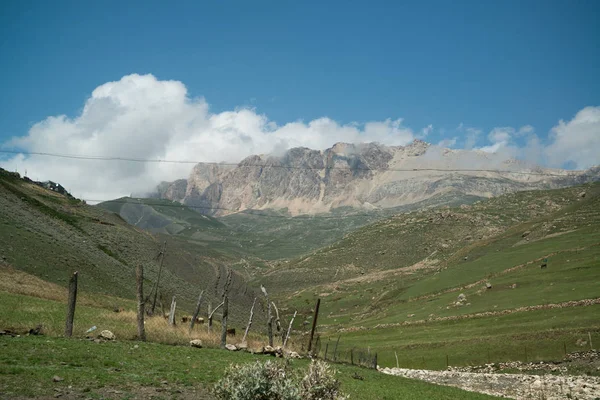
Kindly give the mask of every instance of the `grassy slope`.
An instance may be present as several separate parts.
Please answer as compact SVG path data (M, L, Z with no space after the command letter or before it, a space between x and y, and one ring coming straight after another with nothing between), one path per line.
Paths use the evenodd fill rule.
M380 351L381 365L395 366L394 349L398 350L402 366L422 367L424 356L427 367L444 368L447 354L453 364L483 363L489 350L492 361L523 360L527 346L529 359L561 358L565 344L571 352L578 349L576 342L586 340L588 330L597 337L600 331L597 315L599 306L524 311L507 315L497 315L499 311L539 305L600 297L597 284L600 278L600 184L585 187L587 194L583 200L577 195L584 190L580 187L553 191L519 193L482 202L469 208L401 215L354 232L338 243L292 263L281 270L272 271L268 279L284 288L281 298L289 309L299 309L306 320L310 320L311 308L318 295L322 300L319 320L324 340L334 340L341 334L339 349L347 352L354 347ZM484 312L496 312L492 315L445 322L439 318L458 317ZM466 295L469 303L460 307L455 304L459 292ZM421 261L428 255L422 269L401 268ZM548 269L540 270L540 264L544 257L548 257ZM492 285L492 289L485 289L486 280ZM324 284L313 286L319 280Z
M167 200L123 198L101 203L98 206L116 213L132 225L157 233L168 234L183 237L227 255L248 260L252 266L262 265L261 260L277 260L294 258L341 239L347 233L391 215L410 210L444 204L460 204L477 201L476 197L447 193L409 206L383 210L361 211L346 207L338 208L329 213L312 216L307 215L290 218L286 210L266 210L232 214L216 218L205 216L179 203Z
M131 226L114 213L73 200L31 184L2 172L0 176L0 262L61 286L65 286L71 273L76 270L80 272L79 285L82 290L124 298L133 299L135 287L135 269L138 264L144 264L147 294L156 279L158 271L157 255L164 239ZM207 289L205 299L212 300L215 305L219 300L214 290L218 276L224 276L224 268L233 261L222 254L179 237L167 237L168 245L161 282L161 293L166 303L176 293L179 306L191 311L200 290ZM241 320L253 298L251 290L247 290L243 279L236 274L232 287L232 309L241 311L232 313L232 318ZM219 279L217 286L223 286L223 279Z
M190 394L187 398L212 398L208 390L220 377L227 366L232 363L243 363L266 358L244 353L235 353L213 349L194 349L187 347L168 347L164 345L140 343L136 349L133 342L112 342L97 344L87 341L29 336L17 338L0 337L0 396L6 395L12 397L16 395L54 395L57 390L91 398L106 394L106 386L123 392L108 397L130 398L139 393L143 387L159 388L164 396L175 397ZM352 399L473 399L490 399L494 397L466 392L455 388L443 387L386 375L370 370L346 366L336 366L343 390L350 394ZM293 368L306 368L307 360L293 361ZM54 384L52 379L56 374L65 380ZM351 379L357 371L365 380Z

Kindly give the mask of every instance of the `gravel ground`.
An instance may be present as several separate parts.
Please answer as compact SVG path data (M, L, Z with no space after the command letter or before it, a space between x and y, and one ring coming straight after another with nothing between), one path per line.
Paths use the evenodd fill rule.
M560 400L564 399L585 400L600 400L600 377L576 376L539 375L491 373L476 373L453 371L437 371L396 368L384 368L379 370L387 374L422 380L436 384L457 387L465 390L520 400L527 399Z

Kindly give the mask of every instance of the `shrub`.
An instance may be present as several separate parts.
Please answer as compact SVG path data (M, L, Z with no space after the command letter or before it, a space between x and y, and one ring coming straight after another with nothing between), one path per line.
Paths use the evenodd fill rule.
M310 400L334 400L347 398L341 394L340 387L340 383L335 377L336 371L330 368L330 367L326 362L318 360L317 361L313 360L309 366L307 374L305 375L300 384L300 389L303 399Z
M270 361L263 363L258 362L242 365L236 365L229 367L224 376L216 385L213 392L217 398L225 400L248 400L252 399L269 400L301 400L298 386L295 382L287 366L281 363Z
M230 366L220 381L215 385L213 392L217 398L224 400L298 400L302 399L313 400L340 400L345 399L340 390L340 382L335 379L335 370L331 369L328 364L322 361L312 361L305 376L290 371L289 364L280 363L269 360L263 363L259 362Z

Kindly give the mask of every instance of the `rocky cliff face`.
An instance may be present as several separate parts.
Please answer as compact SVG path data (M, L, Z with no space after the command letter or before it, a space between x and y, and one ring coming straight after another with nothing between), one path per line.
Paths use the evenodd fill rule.
M373 143L359 145L338 143L323 152L306 148L293 148L280 157L253 155L241 161L237 166L213 164L199 164L194 167L187 181L181 180L159 186L160 197L184 202L207 214L220 215L248 209L287 209L292 215L325 212L344 206L359 208L389 208L406 205L444 195L490 197L513 191L563 187L600 179L600 172L598 168L586 172L542 169L538 167L529 167L515 160L501 161L495 155L479 151L443 149L418 140L406 146L385 146Z

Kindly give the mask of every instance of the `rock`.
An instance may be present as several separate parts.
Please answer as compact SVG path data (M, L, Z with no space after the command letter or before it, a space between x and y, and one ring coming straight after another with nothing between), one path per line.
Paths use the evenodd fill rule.
M190 341L190 346L193 347L198 348L202 348L202 341L199 339L195 339Z
M291 351L293 352L289 352L287 355L288 358L296 359L300 359L301 357L297 352Z
M65 379L59 376L55 375L54 377L53 375L52 381L55 382L60 382L64 380Z
M107 340L115 340L116 338L116 337L111 331L107 330L100 331L99 338Z
M531 231L525 231L524 233L523 231L522 237L524 238L528 236L529 234L530 236Z
M264 346L261 353L271 355L275 355L276 351L275 350L272 346Z
M225 347L227 350L232 351L237 351L238 349L235 345L231 344L226 344Z
M586 196L586 192L584 191L578 194L580 195L577 195L581 198L585 198Z
M511 285L512 290L513 289L516 289L517 288L517 284L515 283Z
M486 282L486 284L485 284L487 289L491 289L492 287L491 283L490 282Z
M247 343L240 343L235 346L240 350L247 350L248 348L248 347Z
M460 302L465 302L467 299L466 295L462 293L460 293L457 298L457 301Z

